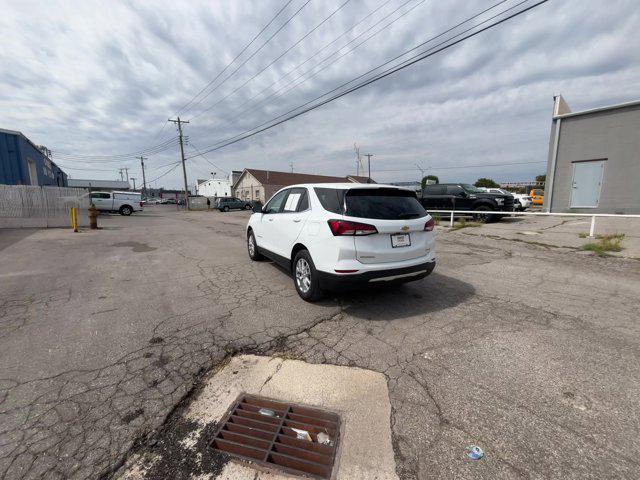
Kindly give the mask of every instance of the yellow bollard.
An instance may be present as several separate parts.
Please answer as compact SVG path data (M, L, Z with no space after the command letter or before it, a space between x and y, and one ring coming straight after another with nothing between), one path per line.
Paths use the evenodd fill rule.
M77 213L77 208L72 206L71 211L71 221L72 227L74 232L78 233Z

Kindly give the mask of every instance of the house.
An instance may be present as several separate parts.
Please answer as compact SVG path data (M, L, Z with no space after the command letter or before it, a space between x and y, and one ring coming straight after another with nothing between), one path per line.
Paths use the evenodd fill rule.
M93 190L108 191L127 191L131 189L130 185L127 181L115 180L106 180L84 179L68 179L68 187L85 188Z
M264 203L278 190L286 186L290 185L306 183L334 183L338 182L371 183L376 183L367 177L357 176L349 176L343 177L298 173L273 171L269 170L245 169L234 184L233 187L234 196L243 200L259 201Z
M0 129L0 184L17 185L61 186L67 186L67 174L51 160L49 151L45 147L37 146L23 134L18 131Z
M215 198L224 197L231 197L232 183L230 179L220 179L212 178L205 180L198 180L196 187L196 195Z
M573 113L562 96L554 97L554 107L550 140L544 203L545 211L557 212L640 214L640 189L638 185L640 174L640 101L608 106Z

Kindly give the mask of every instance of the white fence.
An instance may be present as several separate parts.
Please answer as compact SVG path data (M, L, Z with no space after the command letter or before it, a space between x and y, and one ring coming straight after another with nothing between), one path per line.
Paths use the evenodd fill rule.
M450 227L453 227L454 221L454 216L485 215L518 216L545 216L568 217L576 217L591 218L591 223L589 237L594 237L596 228L596 218L608 217L611 218L640 218L640 214L600 214L578 213L559 213L537 212L491 211L450 210L426 210L430 214L437 213L435 214L447 213L450 217Z
M79 188L8 185L0 185L0 228L28 228L65 227L70 226L70 211L72 207L78 208L78 224L84 226L88 225L89 194L87 190Z

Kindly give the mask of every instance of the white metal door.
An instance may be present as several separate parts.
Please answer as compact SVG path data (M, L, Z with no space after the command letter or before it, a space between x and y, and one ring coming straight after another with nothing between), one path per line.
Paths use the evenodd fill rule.
M573 175L570 208L593 208L598 206L604 167L604 160L595 160L597 161L575 162L573 165Z

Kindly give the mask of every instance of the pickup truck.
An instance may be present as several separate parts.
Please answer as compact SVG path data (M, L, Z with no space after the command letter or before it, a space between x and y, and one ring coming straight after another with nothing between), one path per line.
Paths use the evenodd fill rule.
M121 192L117 191L111 192L105 192L97 191L95 192L91 192L90 197L91 201L99 211L113 212L117 212L122 215L129 216L135 211L143 211L141 193L129 192Z
M473 214L474 219L485 222L492 222L500 219L503 215L495 215L484 213L490 211L505 211L509 212L513 211L514 205L514 197L509 194L488 193L479 188L469 184L461 183L449 183L445 184L436 184L426 185L422 192L422 197L420 201L426 210L472 210L478 213Z
M524 211L532 205L533 201L532 197L528 195L524 194L520 194L511 192L498 188L486 188L478 187L489 193L511 194L514 198L514 210Z

